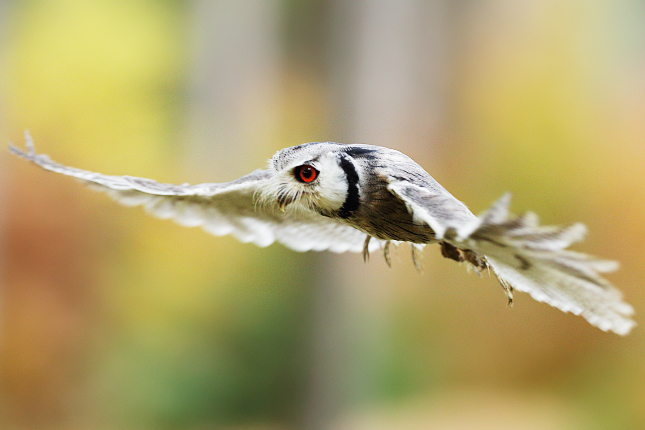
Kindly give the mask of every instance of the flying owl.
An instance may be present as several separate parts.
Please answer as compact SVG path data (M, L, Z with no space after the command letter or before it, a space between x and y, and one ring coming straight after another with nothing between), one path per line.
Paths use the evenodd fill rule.
M296 251L362 252L365 261L371 252L381 249L389 266L391 247L406 241L412 249L412 259L417 267L420 252L426 244L438 244L444 257L466 264L478 272L489 272L496 276L512 304L514 290L530 293L535 300L547 303L563 311L583 316L589 323L603 330L626 335L636 323L630 318L634 309L622 300L622 294L600 274L615 270L619 264L566 249L574 242L582 240L586 232L585 226L579 223L563 226L540 226L537 215L529 211L519 216L509 215L510 194L504 195L487 211L477 217L414 161L399 151L378 146L324 142L312 142L280 150L269 160L268 167L227 183L216 183L171 185L131 176L111 176L64 166L36 153L30 136L26 134L26 152L10 145L11 152L48 170L77 178L128 206L142 206L157 218L171 218L183 226L198 226L217 236L231 234L243 242L252 242L262 247L278 242Z

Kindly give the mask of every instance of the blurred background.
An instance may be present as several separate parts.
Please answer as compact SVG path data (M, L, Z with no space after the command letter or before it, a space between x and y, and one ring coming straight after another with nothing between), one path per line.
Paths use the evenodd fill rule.
M645 3L638 0L492 0L315 1L311 0L178 1L174 0L4 0L0 2L0 148L10 141L23 146L23 129L30 129L38 149L62 163L108 174L141 176L176 183L229 181L262 166L278 149L313 140L376 144L398 149L412 157L477 214L507 190L514 194L513 211L535 210L546 223L586 222L591 234L575 249L622 261L621 269L610 277L635 307L640 325L626 338L601 332L583 320L518 294L513 309L494 278L476 276L441 256L437 246L425 249L423 274L414 271L407 246L400 247L390 270L377 254L365 265L360 254L296 253L278 245L262 248L151 218L141 210L123 207L73 181L43 171L0 150L0 429L211 429L246 430L335 429L645 429L645 337L643 333L645 257Z

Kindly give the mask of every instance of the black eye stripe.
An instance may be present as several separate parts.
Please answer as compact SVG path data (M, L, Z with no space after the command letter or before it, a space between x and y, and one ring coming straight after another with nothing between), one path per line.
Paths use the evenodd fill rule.
M358 182L359 182L359 177L355 167L350 157L343 153L339 153L340 162L340 166L345 173L348 184L348 189L345 201L339 211L339 216L344 219L348 218L359 207L360 201Z

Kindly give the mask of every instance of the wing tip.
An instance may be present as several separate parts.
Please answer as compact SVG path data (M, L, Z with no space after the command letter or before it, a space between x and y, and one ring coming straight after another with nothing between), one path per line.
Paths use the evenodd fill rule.
M24 137L25 141L26 151L19 148L10 142L8 146L9 147L9 151L15 154L24 158L31 159L30 156L32 157L36 155L35 148L30 132L26 129L24 132Z
M28 154L24 151L19 148L12 143L9 143L8 148L9 151L14 154L21 157L26 158Z
M590 324L606 332L612 332L622 336L626 335L636 326L636 322L631 318L634 314L634 308L628 303L624 301L619 291L610 285L603 295L599 296L591 303L585 300L580 301L573 297L568 297L563 289L557 288L549 290L544 288L540 280L524 276L513 268L487 255L491 269L501 283L505 282L512 286L515 290L527 293L536 301L545 303L561 311L581 316Z

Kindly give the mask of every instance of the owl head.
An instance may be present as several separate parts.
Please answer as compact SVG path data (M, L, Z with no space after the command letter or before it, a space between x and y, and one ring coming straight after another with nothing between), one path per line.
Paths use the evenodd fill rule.
M295 210L314 211L325 216L347 218L358 206L360 199L360 179L359 166L348 152L349 146L330 142L313 142L287 148L277 152L269 162L269 170L273 173L268 185L262 193L259 200L265 203L274 203L282 210Z

